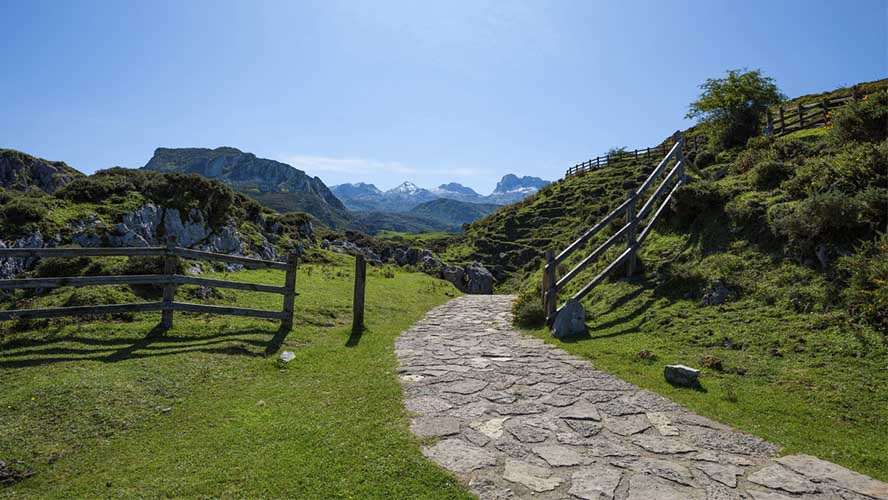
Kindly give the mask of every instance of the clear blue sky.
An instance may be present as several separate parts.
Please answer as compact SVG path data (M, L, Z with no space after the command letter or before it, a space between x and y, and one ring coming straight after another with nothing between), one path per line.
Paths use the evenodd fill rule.
M689 123L682 119L701 82L734 67L762 68L790 97L888 76L888 4L885 0L831 1L496 1L437 2L331 1L74 1L0 0L0 61L0 145L69 164L85 172L116 165L137 167L145 164L156 147L231 146L290 163L331 184L366 180L386 189L408 179L426 188L455 180L487 193L505 172L557 179L566 167L615 146L647 147Z

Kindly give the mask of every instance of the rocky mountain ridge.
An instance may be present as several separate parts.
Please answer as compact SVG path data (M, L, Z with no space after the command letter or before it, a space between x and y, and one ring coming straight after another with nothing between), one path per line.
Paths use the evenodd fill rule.
M334 227L343 225L349 218L346 208L319 177L311 177L301 170L284 163L259 157L232 147L220 147L215 149L201 148L157 148L153 156L143 168L163 172L192 173L224 182L233 188L280 212L301 211L312 214L322 221Z
M440 185L432 189L424 189L410 182L405 182L398 186L386 191L382 191L374 185L365 183L343 184L332 186L331 190L344 204L349 210L358 211L410 212L419 205L437 199L447 199L470 203L483 204L505 205L517 202L536 192L550 182L537 177L527 176L519 177L513 174L507 174L498 183L491 195L482 195L470 188L454 182Z

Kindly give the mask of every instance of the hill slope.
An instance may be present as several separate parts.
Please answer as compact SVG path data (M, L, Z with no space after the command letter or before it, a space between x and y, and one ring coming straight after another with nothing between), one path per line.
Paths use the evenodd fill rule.
M161 172L192 173L224 182L240 192L248 195L267 206L279 212L303 211L334 227L343 227L350 218L345 206L318 177L310 177L304 172L284 163L258 157L231 147L220 147L215 149L197 148L157 148L151 160L142 168Z
M45 160L18 151L7 149L0 149L0 187L20 191L26 191L32 188L36 188L47 193L53 193L76 178L84 176L83 174L63 162Z
M597 365L646 388L661 392L701 413L783 445L787 451L816 454L884 480L888 469L888 404L888 376L883 365L888 353L888 168L888 94L882 93L833 111L832 122L826 128L803 130L780 139L754 138L744 147L701 156L690 170L690 184L678 190L665 220L655 229L640 253L641 272L631 280L611 279L583 299L590 331L586 336L565 342L553 341L544 327L533 332L571 351L592 358ZM638 186L650 167L622 163L548 186L535 195L475 223L443 255L453 261L477 259L502 274L505 289L522 290L515 314L529 324L540 318L542 256L545 248L562 249L624 199L626 190ZM703 391L674 389L662 380L663 365L680 363L704 368ZM618 222L558 270L560 276L622 225ZM583 272L560 297L563 301L601 270L606 261Z

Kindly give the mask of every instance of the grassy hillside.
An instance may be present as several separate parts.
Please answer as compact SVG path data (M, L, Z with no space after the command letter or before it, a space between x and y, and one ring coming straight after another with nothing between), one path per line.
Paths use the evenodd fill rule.
M667 216L650 237L640 255L641 273L631 280L611 279L584 299L590 334L558 344L641 386L664 393L702 413L774 441L790 451L813 453L882 479L888 478L888 388L888 287L888 240L885 235L888 218L888 94L882 93L833 112L832 123L825 128L802 131L780 139L754 138L744 147L699 156L690 171L691 183L678 191ZM637 187L649 169L625 163L547 186L537 195L471 225L464 236L444 252L451 259L478 259L505 272L502 288L522 291L515 313L528 324L539 320L542 254L546 247L560 250L624 199L626 190ZM684 363L704 369L703 391L674 389L662 380L663 364ZM727 302L720 306L703 306L704 293L722 286L730 292ZM605 262L584 272L562 295L563 301L600 270ZM588 252L622 225L618 223L587 246ZM561 276L586 254L580 252L558 271ZM536 327L532 333L549 339L548 330Z
M404 273L396 269L368 268L366 332L358 337L349 335L353 260L327 253L328 264L299 266L294 331L282 339L273 321L176 313L174 328L160 337L147 336L160 317L155 313L107 321L50 321L26 330L5 324L0 331L0 429L0 458L36 475L0 490L0 498L33 499L106 498L290 498L311 499L470 498L454 478L422 456L402 404L393 348L395 337L432 307L459 293L449 284L418 273ZM266 309L280 309L280 297L257 293L224 291L208 302ZM229 279L274 284L283 283L282 272L250 271L228 274ZM33 306L64 304L76 290L64 289L36 300ZM296 359L283 366L264 353L280 348L296 352ZM197 301L193 287L181 287L179 300ZM133 293L125 288L114 291L124 299Z

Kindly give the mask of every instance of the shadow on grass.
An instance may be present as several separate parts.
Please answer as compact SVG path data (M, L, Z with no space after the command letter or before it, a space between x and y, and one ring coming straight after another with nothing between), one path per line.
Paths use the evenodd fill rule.
M358 345L364 332L366 332L366 327L362 327L359 331L352 331L349 337L346 342L345 347L354 347Z
M125 360L149 358L199 352L203 353L257 357L270 356L277 353L290 331L282 327L277 330L272 338L264 341L261 337L271 333L266 329L254 328L231 332L222 332L198 336L167 335L167 331L158 325L141 337L125 337L100 339L74 335L44 339L14 339L0 345L0 368L20 368L67 362L90 361L113 363Z

